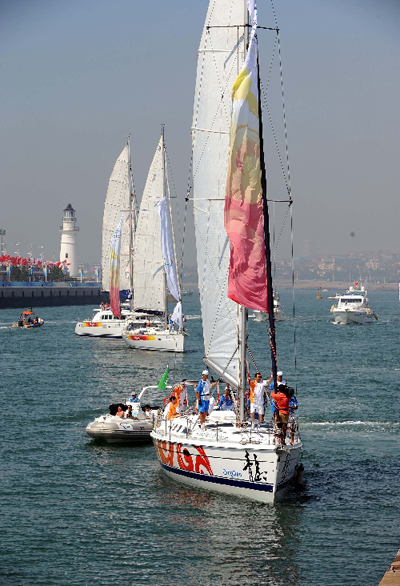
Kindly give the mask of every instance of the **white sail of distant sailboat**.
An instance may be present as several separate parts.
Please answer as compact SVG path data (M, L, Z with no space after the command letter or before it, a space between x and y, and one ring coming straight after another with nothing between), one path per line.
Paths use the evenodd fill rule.
M127 291L131 289L131 280L130 269L133 223L132 215L135 213L132 203L133 196L132 191L131 173L130 164L130 147L128 138L128 142L117 159L110 177L107 192L104 208L102 231L102 287L104 291L109 291L109 276L110 244L113 233L121 215L123 219L121 234L120 267L120 287L121 291Z
M164 265L160 237L159 216L157 205L165 191L165 179L163 171L163 136L159 142L149 170L139 209L138 221L136 233L133 266L133 310L157 312L165 315L165 303L166 295Z

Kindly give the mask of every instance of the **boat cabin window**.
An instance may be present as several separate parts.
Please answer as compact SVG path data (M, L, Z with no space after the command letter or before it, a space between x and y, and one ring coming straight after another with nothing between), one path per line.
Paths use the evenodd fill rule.
M341 300L340 300L342 304L362 303L362 298L357 298L355 297L350 299L348 298L341 298Z

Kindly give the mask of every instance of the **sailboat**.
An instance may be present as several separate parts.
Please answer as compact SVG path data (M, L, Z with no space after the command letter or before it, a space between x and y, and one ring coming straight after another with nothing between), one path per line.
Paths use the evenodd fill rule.
M135 241L133 269L133 309L135 313L149 315L148 325L138 326L136 322L128 318L125 322L122 332L123 339L129 347L139 349L180 352L184 352L185 334L183 328L183 318L180 286L178 277L167 173L164 134L164 126L149 171L140 206ZM168 317L168 290L177 302L174 311Z
M118 295L126 299L118 308L113 310L107 303L93 309L93 316L77 323L75 327L75 334L82 336L117 338L122 338L122 327L128 315L135 320L138 327L147 325L150 317L145 314L137 314L132 317L131 304L128 300L132 294L132 262L134 238L137 221L136 201L133 186L130 150L130 136L126 144L116 161L109 180L104 208L102 234L102 287L104 291L110 292L110 280L114 277L110 273L110 266L111 248L116 228L120 223L119 263L118 274L120 291Z
M130 150L130 136L126 144L116 161L109 180L104 209L102 231L102 291L109 291L110 277L110 251L112 236L122 216L120 254L120 289L123 297L130 298L132 289L132 254L134 233L137 219L136 212L135 196L133 190ZM122 305L119 317L115 315L108 304L94 309L92 317L77 323L75 329L76 335L85 336L122 338L122 333L121 329L125 319L131 312L130 305L127 301Z
M277 385L276 348L266 195L258 80L257 12L254 0L248 2L251 28L243 0L211 0L199 48L192 133L193 149L193 193L199 285L206 367L221 381L228 383L237 391L236 412L213 410L201 426L195 409L168 419L158 416L152 435L157 457L162 468L168 476L189 485L272 504L283 497L297 473L303 444L297 430L292 444L277 442L272 421L267 421L258 427L250 426L245 411L245 394L248 371L247 320L248 308L269 312L271 359L275 389ZM247 241L243 264L236 253L243 243L242 238ZM251 31L249 48L246 52L249 27ZM233 102L231 109L229 91L232 86ZM242 176L251 190L243 189ZM246 216L247 222L240 218L241 211ZM232 124L228 117L232 108Z

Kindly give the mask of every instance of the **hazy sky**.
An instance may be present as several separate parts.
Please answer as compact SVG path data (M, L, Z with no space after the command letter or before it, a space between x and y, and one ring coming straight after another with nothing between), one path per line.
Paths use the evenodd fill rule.
M62 211L69 202L77 210L79 262L100 262L103 207L109 176L129 132L132 136L132 164L137 192L140 196L159 137L161 123L166 124L166 139L177 195L183 202L189 175L191 122L197 50L208 4L207 0L95 0L0 0L0 62L1 84L0 228L6 228L7 253L25 255L31 243L34 256L39 256L42 245L46 259L59 256ZM400 252L400 148L400 2L396 0L273 0L281 37L294 209L295 247L300 255L305 240L319 243L321 253L345 253L350 251L387 249ZM258 0L260 25L273 25L269 0ZM194 264L194 237L191 229L187 238L187 263Z

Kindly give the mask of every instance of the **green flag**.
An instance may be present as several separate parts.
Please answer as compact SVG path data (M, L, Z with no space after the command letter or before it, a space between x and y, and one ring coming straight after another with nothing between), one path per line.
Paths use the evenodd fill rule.
M158 389L165 390L167 387L167 383L169 372L169 366L168 364L165 372L161 378L158 384Z

